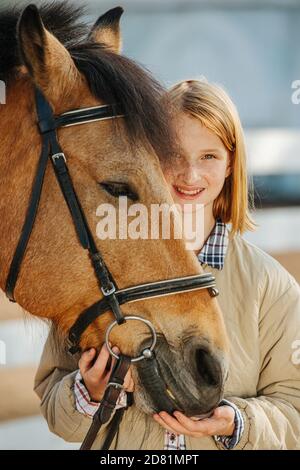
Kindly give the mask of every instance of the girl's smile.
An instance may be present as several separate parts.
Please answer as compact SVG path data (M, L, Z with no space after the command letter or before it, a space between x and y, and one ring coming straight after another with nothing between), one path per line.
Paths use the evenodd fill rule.
M201 196L205 190L207 188L199 187L192 187L180 185L174 185L173 183L172 187L178 199L195 201L200 200Z

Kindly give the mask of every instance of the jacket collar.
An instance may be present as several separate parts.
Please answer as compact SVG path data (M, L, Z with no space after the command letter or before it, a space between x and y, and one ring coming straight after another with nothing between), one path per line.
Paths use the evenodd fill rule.
M217 218L215 225L207 240L200 251L197 256L201 264L206 264L211 267L221 270L223 269L226 254L228 246L228 230L226 224L222 222L220 218Z

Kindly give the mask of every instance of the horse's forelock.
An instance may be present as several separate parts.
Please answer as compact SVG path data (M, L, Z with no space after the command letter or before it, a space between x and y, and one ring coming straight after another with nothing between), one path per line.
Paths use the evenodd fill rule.
M137 143L146 139L161 157L165 157L171 153L174 141L170 125L170 106L166 105L167 96L164 88L147 70L126 57L112 52L99 44L83 43L69 50L78 69L86 78L92 93L95 97L107 103L118 103L126 116L125 122L132 141Z

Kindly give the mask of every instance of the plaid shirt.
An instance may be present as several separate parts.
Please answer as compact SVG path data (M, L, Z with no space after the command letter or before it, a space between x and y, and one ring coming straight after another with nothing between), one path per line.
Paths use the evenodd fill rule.
M201 264L210 266L219 270L223 268L228 245L228 234L226 225L218 218L213 229L198 255L198 259ZM83 383L82 376L78 370L75 379L74 391L76 400L76 410L92 418L100 404L92 401L86 388ZM233 449L240 441L244 428L244 423L242 415L239 409L232 403L224 399L219 404L219 406L231 406L235 412L235 429L232 436L214 436L215 441L221 443L225 449ZM185 450L185 436L173 433L166 430L164 442L164 450ZM127 394L123 389L116 404L116 409L127 406Z
M217 219L214 227L208 238L200 251L198 255L198 259L201 264L205 264L217 269L220 270L223 268L224 263L228 245L228 231L226 224L221 221L221 219Z

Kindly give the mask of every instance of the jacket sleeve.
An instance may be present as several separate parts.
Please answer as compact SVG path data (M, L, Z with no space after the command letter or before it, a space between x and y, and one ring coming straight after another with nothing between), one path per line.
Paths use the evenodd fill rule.
M47 339L40 362L35 378L34 390L41 400L41 411L47 422L50 431L67 441L72 442L82 442L91 424L91 418L81 413L76 409L74 389L75 377L78 371L78 361L80 356L77 354L72 357L63 347L63 340L60 341L58 333L52 328ZM107 423L102 426L99 435L100 438L105 436L107 428L112 418Z
M245 427L241 440L235 449L289 449L300 449L300 288L296 281L291 276L289 286L276 299L271 305L268 299L263 302L261 307L259 327L260 343L260 374L257 389L257 396L249 398L228 397L229 400L237 405L243 414Z

